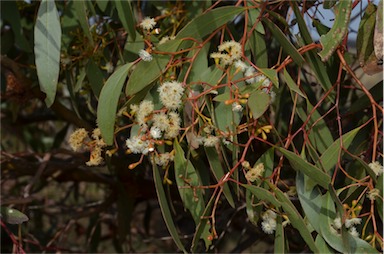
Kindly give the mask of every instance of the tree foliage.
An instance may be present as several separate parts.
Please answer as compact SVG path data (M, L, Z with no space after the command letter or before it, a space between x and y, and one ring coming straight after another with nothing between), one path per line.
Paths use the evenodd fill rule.
M42 0L34 2L11 1L1 2L2 139L1 144L2 203L1 216L2 229L7 236L2 245L2 252L62 251L75 252L217 252L332 252L375 253L382 250L383 167L382 162L382 77L374 81L382 71L382 0L377 5L360 1L261 1L255 0L221 1L66 1ZM334 12L332 25L319 18L323 13ZM358 11L361 18L358 27L352 27Z

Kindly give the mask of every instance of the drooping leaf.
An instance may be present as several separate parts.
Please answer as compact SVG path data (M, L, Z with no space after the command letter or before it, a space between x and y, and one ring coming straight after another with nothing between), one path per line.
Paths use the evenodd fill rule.
M374 33L374 47L375 55L378 61L383 60L383 0L380 0L379 4L378 5L378 10L376 14L376 21Z
M336 15L335 20L331 29L327 34L320 37L320 41L323 47L322 51L319 54L323 62L326 62L340 44L348 31L348 26L352 9L352 1L339 1L336 11L337 11Z
M181 241L175 225L173 219L164 189L163 184L163 182L159 171L155 163L153 163L153 173L155 186L157 195L159 202L160 208L163 216L162 216L169 231L171 235L173 240L179 249L183 251L185 253L187 253Z
M86 70L87 77L93 92L97 98L98 98L103 87L104 80L104 76L102 72L98 66L93 59L90 59L87 65Z
M217 181L221 179L224 175L224 170L219 159L219 156L217 150L213 147L204 147L209 164L210 164L211 170L215 177ZM229 187L228 183L224 183L223 188L223 192L229 204L234 208L235 206L231 191Z
M41 90L46 94L45 102L48 107L52 105L55 99L57 87L60 68L61 32L60 19L54 0L42 0L39 7L37 18L34 30L34 47L36 67Z
M276 207L281 207L281 204L272 193L265 189L257 186L245 184L240 184L247 189L253 194L254 194L257 199L269 202L275 206Z
M109 145L113 144L114 131L114 127L117 108L119 98L121 94L123 86L128 74L128 70L132 67L132 63L127 63L116 70L108 79L102 89L100 94L98 107L97 110L97 122L103 137L104 141Z
M245 9L241 7L229 6L220 7L213 10L200 15L195 18L191 21L177 34L176 39L181 39L185 37L196 38L194 39L200 40L204 37L223 25L232 20L239 14L245 10Z
M315 253L319 253L319 251L310 232L309 231L306 224L305 224L304 220L296 208L289 199L280 189L276 188L273 189L276 195L276 198L280 201L282 209L286 212L289 219L293 227L294 227L299 231L301 236L308 245L309 248Z
M175 168L175 176L180 196L183 202L185 208L189 210L197 226L200 223L202 215L205 209L204 199L202 189L196 188L201 185L200 181L196 172L196 171L191 162L184 157L184 152L176 138L174 142L175 156L174 160ZM209 239L210 233L210 227L207 223L206 225L200 237L200 238L204 240L207 249L211 244L211 240Z
M328 253L332 254L335 253L333 249L326 243L323 237L319 234L318 234L315 240L315 242L321 254L322 253Z
M277 216L276 221L277 225L276 226L275 234L274 251L276 253L285 253L285 240L284 229L282 223L282 218L281 216Z
M335 166L337 162L339 157L339 153L342 148L340 142L342 140L342 146L347 150L349 146L358 132L359 132L361 128L359 127L343 135L340 141L340 138L338 139L330 146L328 148L321 156L319 160L316 164L318 167L322 167L326 172L328 172Z
M283 148L278 148L278 149L289 161L291 165L296 171L300 171L307 175L308 176L314 181L321 186L327 190L331 181L331 177L327 174L325 173L315 166L307 162L302 158L294 153Z
M299 88L293 80L292 78L286 70L285 68L283 74L283 75L287 85L288 85L289 89L293 91L298 94L304 98L307 98Z
M130 77L127 84L126 89L126 95L129 96L139 92L148 86L154 81L161 75L170 59L170 55L158 54L154 54L152 61L146 62L148 61L140 61L135 68ZM175 52L179 46L182 40L172 40L158 46L157 49L158 51L167 52Z
M302 66L304 59L299 53L293 44L288 40L286 36L279 28L279 27L267 18L263 18L263 22L267 25L269 29L272 33L274 37L282 47L287 54L291 56L294 61L298 66Z
M1 212L0 210L1 219L10 224L20 224L29 220L29 218L23 213L16 209L7 207L1 206Z
M135 41L136 37L135 21L131 5L131 1L127 0L119 0L121 1L117 1L113 2L115 3L119 18L122 23L124 28L129 32L131 38Z
M88 20L88 15L87 2L85 1L74 1L73 3L75 11L76 11L76 17L84 33L88 39L87 45L88 44L92 47L94 47L94 41L90 30L90 26Z
M263 115L268 108L270 104L270 96L264 92L262 91L256 91L252 93L248 99L248 105L251 111L252 115L254 119L257 119Z

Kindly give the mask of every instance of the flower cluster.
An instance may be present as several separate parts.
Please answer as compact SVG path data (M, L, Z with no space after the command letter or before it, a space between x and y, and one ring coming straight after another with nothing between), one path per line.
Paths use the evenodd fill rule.
M242 164L243 167L248 170L246 174L245 173L245 177L248 181L252 182L256 181L256 179L260 178L264 172L264 164L262 163L260 163L251 168L249 163L248 161L244 161Z
M380 176L383 172L383 166L379 163L381 162L376 161L374 162L369 163L369 166L373 171L376 175L376 176Z
M145 17L140 24L139 24L141 28L148 31L148 30L152 30L156 24L156 21L153 19L155 18Z
M103 163L102 150L107 145L101 137L101 133L99 128L94 129L91 136L92 140L88 137L88 132L84 128L80 128L73 132L70 136L69 140L69 144L74 151L89 150L90 152L90 158L86 165L91 166L95 166L99 165Z
M220 62L224 65L230 65L234 63L235 61L240 59L242 51L241 44L237 42L233 41L227 41L222 43L222 44L218 46L218 52L211 53L210 57L214 59L217 64Z
M263 231L267 234L273 234L276 229L277 224L276 222L277 214L273 211L269 209L261 215L262 220L263 220L261 224L262 228Z
M138 135L131 135L131 137L126 140L126 145L130 153L147 155L152 152L154 152L154 162L160 166L166 166L171 161L173 161L174 155L172 152L159 154L156 150L156 145L160 145L178 136L181 128L181 119L178 112L176 110L181 106L184 89L181 83L174 81L170 81L162 84L158 89L160 101L164 107L160 110L155 111L153 102L148 100L144 100L138 105L134 104L130 106L131 110L131 114L134 118L134 120L140 127Z
M350 218L345 220L345 226L348 230L349 228L349 234L350 232L352 236L359 237L359 233L354 226L355 225L357 225L361 224L361 218ZM332 228L331 228L333 233L338 234L338 230L340 230L342 226L341 218L340 217L336 217L333 221Z

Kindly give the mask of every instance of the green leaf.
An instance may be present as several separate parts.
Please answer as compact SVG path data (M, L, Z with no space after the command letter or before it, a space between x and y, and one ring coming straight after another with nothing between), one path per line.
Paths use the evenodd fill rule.
M327 174L325 173L315 166L305 161L299 156L294 153L283 148L276 148L288 159L291 165L296 171L300 171L307 175L308 176L314 181L321 186L326 189L328 189L331 182L331 177Z
M23 213L16 209L7 207L1 206L1 217L6 223L13 224L20 224L29 220L29 218Z
M319 253L319 251L310 232L309 231L303 219L300 214L292 203L286 195L279 189L275 187L273 189L274 193L275 192L277 199L281 202L281 206L286 213L293 227L295 227L299 232L301 236L308 245L311 250L315 253Z
M346 35L348 31L348 27L350 19L350 15L352 10L352 1L340 1L337 7L337 11L335 20L331 29L327 34L320 37L320 41L323 47L322 51L319 54L323 62L326 62L340 44Z
M263 115L268 108L270 104L270 99L269 95L262 91L254 91L256 92L251 93L249 98L248 99L248 105L251 111L252 115L254 119L257 119Z
M326 151L322 154L319 160L316 164L318 167L322 167L326 172L329 172L336 164L338 160L339 156L339 152L340 152L342 148L340 142L340 138L335 141L334 141L332 145L328 147ZM342 145L344 149L348 149L349 146L352 142L357 133L360 131L361 127L359 127L347 133L342 136Z
M90 59L86 67L86 71L87 77L93 92L97 98L98 98L103 87L104 80L104 76L102 72L98 66L93 59Z
M304 98L307 98L306 95L304 95L292 78L286 70L287 69L284 69L283 76L286 82L286 83L291 91L295 92Z
M105 12L107 8L109 1L110 0L96 0L96 3L102 12Z
M88 43L93 49L94 45L94 42L90 29L88 21L88 17L87 8L86 6L87 2L85 1L74 1L73 3L75 11L76 11L76 17L84 33L88 39L87 45Z
M233 20L236 16L245 10L245 9L241 7L229 6L221 7L212 10L200 15L191 21L177 34L176 39L182 39L186 37L192 38L200 40L218 28L222 26L228 22Z
M170 209L166 196L163 185L163 182L158 168L154 162L153 165L153 173L155 186L157 195L159 202L160 208L166 225L177 247L185 253L187 253L179 237L177 230L173 221L173 217L171 213Z
M312 51L307 51L304 55L311 68L315 74L323 89L326 92L332 88L332 84L329 77L326 67L319 57L316 53ZM305 21L297 5L297 2L290 2L291 6L294 11L297 22L299 27L300 33L306 46L314 42L313 41L308 29ZM329 95L329 99L334 103L335 99L335 93L333 90Z
M304 61L304 59L300 54L292 43L288 40L286 35L281 31L277 25L272 22L267 18L262 18L263 22L267 25L269 29L272 33L274 37L282 47L287 54L291 56L293 60L298 66L302 66Z
M60 68L60 59L61 37L61 29L59 16L54 0L42 0L39 7L37 18L34 30L34 47L36 67L41 91L43 91L46 95L45 102L48 107L52 105L55 99L57 87Z
M122 88L127 77L128 71L131 67L133 63L127 63L116 70L108 79L102 89L100 94L98 107L97 110L97 122L101 132L104 140L108 145L112 145L113 141L114 133L114 127L117 108L118 101L121 94Z
M261 73L263 73L266 77L270 79L277 89L278 87L279 89L279 80L277 76L277 71L273 69L264 68L260 68L262 69L259 69Z
M126 95L129 96L139 92L148 86L159 77L160 77L162 73L170 59L170 55L163 55L157 54L153 56L153 60L148 62L144 61L140 61L135 68L130 77L127 84L126 89ZM157 51L168 52L172 52L176 51L180 44L182 40L171 40L157 47Z
M120 0L113 3L115 3L119 18L122 23L124 28L128 31L133 41L135 41L136 37L135 21L131 5L131 1L127 0Z
M316 244L321 254L322 253L332 253L330 254L334 253L334 252L330 246L326 243L323 237L319 234L318 234L315 240L315 244Z
M208 159L209 164L211 168L211 170L215 177L218 182L224 175L224 169L220 161L218 151L213 147L204 147L206 155ZM223 186L223 192L228 202L231 206L233 208L235 208L235 204L232 195L231 191L227 182Z
M337 0L325 0L323 4L324 9L331 9L337 2Z
M277 222L275 234L274 251L274 253L285 253L285 242L284 229L282 223L282 218L281 216L277 216L276 221Z
M281 204L272 193L265 189L257 186L245 184L240 184L247 189L253 194L254 194L257 199L261 200L266 201L274 205L276 208L281 207Z
M335 205L333 201L329 192L324 194L320 216L320 222L321 234L325 241L334 249L339 252L346 253L378 253L368 242L356 237L352 237L349 233L346 239L347 241L345 244L340 234L331 229L333 221L336 217Z
M175 156L174 160L175 170L175 177L179 192L185 208L189 210L197 226L200 223L202 215L205 209L204 199L202 189L197 188L193 189L193 188L201 185L196 171L191 162L184 157L184 152L176 138L174 142ZM200 237L202 239L205 241L206 249L213 243L209 240L210 232L209 233L210 228L207 223Z

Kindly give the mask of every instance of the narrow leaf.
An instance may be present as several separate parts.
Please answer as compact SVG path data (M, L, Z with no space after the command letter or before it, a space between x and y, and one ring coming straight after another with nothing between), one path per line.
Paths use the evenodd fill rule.
M333 25L331 29L327 34L320 37L320 41L323 47L322 51L319 54L323 62L326 62L340 44L348 31L348 26L352 9L352 1L340 1L337 7L337 11L335 20Z
M260 200L267 201L274 205L276 207L280 207L281 205L281 204L272 193L267 190L263 188L252 185L244 184L242 184L242 186L249 190L251 193L255 195L255 197L259 199Z
M54 0L42 0L39 7L37 18L34 30L34 41L35 39L34 47L36 67L41 90L46 94L45 103L49 108L54 102L56 93L60 68L60 59L61 37L61 29L59 16Z
M319 160L316 164L318 167L322 167L326 172L328 172L335 166L337 162L339 157L339 153L342 148L340 144L340 138L339 138L330 146L328 148L321 156ZM342 141L343 141L342 145L344 149L348 149L349 146L358 132L359 132L361 128L359 127L347 133L342 136Z
M283 75L287 85L288 85L289 89L293 91L298 94L304 98L307 98L306 95L304 95L292 78L286 70L285 68L283 74Z
M87 4L86 1L73 1L74 8L76 12L77 19L85 35L87 36L88 40L88 44L92 47L94 47L94 41L91 33L90 28L88 21L88 16L86 4Z
M282 218L281 216L277 216L276 221L277 222L275 234L274 251L274 253L285 253L285 242L284 229L282 223Z
M277 148L289 161L291 165L296 171L300 171L307 175L308 176L314 181L321 186L327 190L331 181L331 177L327 174L325 173L315 166L305 161L299 156L294 153L283 148Z
M185 253L187 253L179 237L177 230L173 221L173 217L170 210L169 206L164 189L163 184L162 177L161 179L160 173L155 163L153 163L153 171L154 181L161 211L166 225L177 247Z
M286 35L279 29L279 27L268 19L266 18L262 18L263 22L267 25L269 29L272 33L278 42L282 47L287 54L291 56L294 61L298 66L302 66L304 59L297 50L292 43L288 40Z
M236 16L245 10L244 8L240 7L228 6L224 6L226 7L221 7L205 13L197 17L190 22L177 34L176 39L181 39L185 37L188 37L200 40L207 35L211 33L215 30L228 22L233 20Z
M121 0L119 1L115 1L116 8L118 13L118 15L123 26L129 33L133 41L135 41L136 35L135 22L133 13L131 5L131 1L127 0Z
M113 142L113 137L115 120L118 102L123 86L128 74L128 71L132 65L132 63L127 63L115 71L108 79L102 89L100 94L98 107L97 110L97 121L104 140L110 146Z

